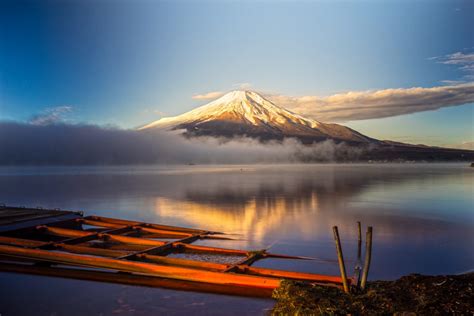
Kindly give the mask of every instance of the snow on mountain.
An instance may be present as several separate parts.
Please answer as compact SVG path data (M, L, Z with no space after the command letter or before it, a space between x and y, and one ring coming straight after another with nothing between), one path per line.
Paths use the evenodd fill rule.
M230 92L212 102L188 112L174 117L163 118L140 128L140 130L184 130L185 136L222 136L226 137L243 136L258 138L262 140L279 139L286 137L295 137L306 143L330 139L341 141L369 143L377 141L341 125L335 124L328 124L304 117L276 105L256 92L239 90Z

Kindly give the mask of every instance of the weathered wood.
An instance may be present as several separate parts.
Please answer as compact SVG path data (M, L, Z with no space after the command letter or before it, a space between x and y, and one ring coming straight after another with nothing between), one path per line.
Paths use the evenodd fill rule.
M88 216L84 218L87 219L104 222L125 225L135 225L133 226L142 225L140 226L165 230L181 232L188 232L194 234L198 234L207 233L208 231L196 229L180 227L166 225L152 224L143 222L126 220L120 219L111 218L99 216ZM212 233L219 233L217 232L209 232Z
M371 261L372 243L372 236L373 228L369 226L366 233L366 248L364 264L362 275L361 283L360 285L361 289L365 289L366 284L368 276Z
M47 242L34 240L15 238L11 237L0 236L0 244L15 246L28 247L38 247L51 243Z
M54 245L56 249L74 253L92 255L99 256L115 258L118 257L125 255L127 252L123 251L106 249L97 248L84 246L73 245L63 244L59 243L61 244L56 244Z
M280 284L280 280L266 277L251 276L238 274L213 272L187 268L171 266L165 266L147 263L104 258L77 255L73 254L34 249L28 249L10 246L0 245L0 253L10 256L72 265L111 269L133 272L145 273L159 277L172 278L174 279L215 284L233 284L243 286L249 286L266 289L276 289Z
M203 292L254 297L271 297L273 289L269 288L257 288L249 286L241 286L233 284L213 284L155 277L156 276L138 274L114 272L95 271L55 267L44 267L31 265L0 263L0 271L14 273L18 273L56 277L103 282L142 286L166 288L176 290Z
M188 233L177 232L164 230L153 228L143 227L139 226L134 226L141 231L151 234L158 237L175 238L183 238L192 236L194 234Z
M355 268L354 267L355 273L354 278L356 281L356 286L359 287L360 287L360 283L361 271L362 267L361 266L361 255L362 239L361 226L361 222L359 221L357 222L358 228L358 241L357 258Z
M143 260L164 265L168 265L201 269L211 271L229 272L231 271L269 277L278 278L298 279L307 281L328 282L338 284L342 284L342 279L337 276L329 276L313 274L270 269L254 267L248 266L258 257L258 253L246 258L234 265L207 262L178 258L173 258L151 255L144 253L135 256L137 260ZM103 256L106 257L118 258L127 252L83 246L62 244L60 243L54 245L56 249L74 253ZM0 237L0 243L3 244L33 247L42 244L43 242L14 238L4 237Z
M344 291L347 293L349 292L349 287L346 272L341 243L337 226L334 226L333 229L335 242L336 244L336 249L338 257L340 271L343 284Z
M263 252L255 252L248 256L248 257L241 260L237 263L228 267L225 271L226 272L232 272L238 270L239 266L244 266L242 265L249 266L256 261L262 258L263 258Z
M201 269L211 271L215 271L224 272L230 265L211 262L192 260L180 258L175 258L160 256L145 254L141 254L136 256L139 260L146 260L146 261L165 265L169 265L183 267L187 267L197 269Z
M257 267L243 266L239 266L238 271L249 274L254 275L273 277L298 280L311 281L323 283L328 283L343 284L341 276L332 276L316 274L289 271L281 270L270 269Z
M14 236L29 236L47 241L0 236L0 258L9 262L22 262L21 266L8 265L4 268L9 271L93 280L152 286L159 286L180 289L193 289L221 293L257 296L269 296L272 290L278 286L281 278L309 281L313 283L346 288L355 281L347 279L337 227L338 252L344 273L339 277L253 267L249 265L262 258L274 258L320 260L313 258L268 253L264 251L257 252L189 244L200 239L232 239L224 236L214 236L222 233L201 230L95 216L84 217L78 213L74 213L75 218L71 218L44 225L35 225L16 230ZM236 256L243 258L235 264L227 264L168 257L164 256L175 251ZM77 269L73 267L86 267L119 271L124 273ZM59 264L69 266L68 269L45 267L45 264L50 265ZM31 213L22 211L16 215L20 218ZM178 239L174 241L156 240L152 238L165 238ZM83 231L81 225L89 225L94 227ZM24 263L37 263L38 267L30 265L26 267ZM39 236L41 232L48 235ZM360 244L358 250L360 258Z
M358 246L357 259L360 260L361 258L361 247L362 241L361 226L361 222L359 221L357 222L358 226Z
M155 228L145 227L138 225L131 225L135 230L145 232L154 235L154 239L159 237L164 238L182 238L187 237L193 235L190 233L180 232L169 230L157 229ZM110 223L102 221L96 221L88 219L82 218L77 220L83 224L92 226L112 228L116 228L123 227L123 224L114 223Z
M120 258L121 259L129 259L134 257L140 254L158 254L163 255L167 253L173 249L174 248L178 248L181 243L185 244L193 242L197 240L202 236L200 235L192 235L190 236L189 236L179 240L172 243L164 243L164 244L141 250L131 253Z
M70 238L61 241L61 243L74 244L79 244L98 239L102 239L103 240L107 238L108 234L121 234L134 229L130 226L117 228L101 232L89 232L81 230L74 229L70 229L58 227L41 225L36 227L38 231L52 235L62 237L68 237Z
M0 231L10 231L20 229L25 227L32 226L28 223L35 222L37 226L40 223L50 223L60 221L64 219L71 219L79 217L79 213L75 212L54 210L49 210L37 208L22 208L6 206L2 206L0 209Z
M75 253L95 255L109 257L117 257L125 255L127 252L125 251L113 250L97 248L85 246L71 245L60 243L45 242L41 241L24 239L9 237L0 236L0 244L13 246L17 246L31 248L35 248L45 246L47 246L52 249L58 249L66 251Z
M108 241L113 241L120 242L128 244L132 244L150 246L160 246L166 243L161 241L142 238L123 236L109 233L105 232L94 233L85 231L68 229L63 228L44 226L40 226L42 227L38 227L39 230L53 235L65 237L70 237L74 238L79 237L94 237L97 239Z
M179 242L180 243L175 243L174 242L175 246L179 247L188 252L203 253L212 253L224 255L237 255L246 256L248 252L249 251L223 248L214 247L202 246L187 244Z

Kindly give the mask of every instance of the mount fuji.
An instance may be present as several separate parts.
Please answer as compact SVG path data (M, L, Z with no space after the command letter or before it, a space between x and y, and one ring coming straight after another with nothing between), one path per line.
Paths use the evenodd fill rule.
M286 138L295 138L307 145L329 140L335 143L359 148L360 154L355 158L351 155L340 160L386 161L459 161L474 160L474 151L406 144L387 140L382 141L364 135L350 128L337 124L323 123L316 120L303 117L271 102L261 95L255 92L238 90L229 92L216 100L181 115L163 118L139 128L141 132L168 131L176 131L188 138L204 136L231 139L241 137L247 137L259 140L264 143L271 140L281 141Z
M279 106L266 99L255 91L231 91L214 101L179 116L164 118L141 127L140 130L183 130L183 134L188 137L197 136L210 136L231 138L237 136L244 136L258 139L262 141L275 139L279 140L290 137L299 139L302 143L307 144L331 139L337 142L358 143L378 143L378 141L342 125L324 123L298 115Z

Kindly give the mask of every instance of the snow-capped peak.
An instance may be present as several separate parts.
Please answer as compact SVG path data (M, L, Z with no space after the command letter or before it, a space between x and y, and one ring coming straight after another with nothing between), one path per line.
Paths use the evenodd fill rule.
M209 103L181 115L161 119L144 126L139 130L153 130L157 129L172 130L185 130L184 134L191 136L210 136L223 137L244 136L265 139L282 139L286 137L296 137L307 143L328 139L332 139L340 141L369 142L373 140L349 128L335 124L327 124L301 116L276 105L259 94L252 91L239 90L232 91Z
M204 122L216 119L231 121L243 121L248 124L257 125L262 124L281 125L285 125L289 123L300 124L313 128L317 128L321 123L315 120L307 119L278 106L266 99L256 92L244 90L236 90L227 93L221 97L203 106L197 108L184 114L175 117L163 118L143 127L140 129L157 128L166 128L184 123L197 122Z

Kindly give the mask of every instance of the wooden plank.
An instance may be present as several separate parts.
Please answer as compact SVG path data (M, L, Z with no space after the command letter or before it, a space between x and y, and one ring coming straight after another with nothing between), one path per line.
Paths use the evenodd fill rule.
M330 283L343 284L341 276L333 276L305 273L289 271L281 270L277 270L257 267L243 266L238 266L239 272L254 275L282 278L289 279L301 280L317 282L325 282ZM350 278L348 281L351 282Z
M9 237L0 236L0 244L32 248L38 248L36 247L47 246L53 249L60 249L66 251L75 253L95 255L99 256L112 257L118 257L127 254L127 252L123 251L104 249L85 246L70 245L61 243L55 243L24 239Z
M132 225L136 226L139 225L145 227L154 228L164 230L174 231L181 232L186 232L196 234L209 233L205 230L203 230L188 228L174 226L155 224L147 223L143 222L126 220L97 216L88 216L84 218L91 220L124 225ZM210 233L219 233L217 232L209 232Z
M145 254L141 254L136 257L141 260L145 260L156 263L166 265L170 265L183 267L187 267L197 269L202 269L211 271L215 271L224 272L228 268L228 264L223 264L211 262L208 262L193 260L178 258L174 258Z
M46 245L51 243L47 242L34 240L15 238L11 237L0 236L0 244L15 246L30 247L38 247Z
M177 242L179 243L174 243L176 246L181 248L188 252L205 253L212 253L224 255L228 255L247 256L248 252L249 251L241 250L230 249L224 248L212 247L197 245L193 245Z
M262 253L260 252L256 252L247 257L248 258L243 259L236 264L232 265L225 269L225 272L233 272L237 270L238 270L239 266L249 266L256 261L262 258L263 258Z
M26 219L20 221L14 222L7 224L0 224L0 233L10 233L23 231L27 231L33 229L38 225L43 225L50 224L59 225L64 224L70 222L74 222L75 218L76 219L82 216L78 214L70 212L65 212L65 214L61 213L56 215L46 216L42 216L34 218Z
M166 265L174 265L184 267L190 267L198 269L203 269L213 271L230 271L229 268L236 272L247 273L258 275L281 278L299 279L311 281L326 282L342 283L341 278L337 276L323 276L315 274L311 274L295 272L254 267L250 268L247 263L253 260L253 256L246 258L237 264L233 265L208 262L204 262L179 258L173 258L151 255L145 253L136 255L137 259L153 262ZM76 253L89 254L110 257L119 257L127 252L97 248L81 246L61 244L56 244L57 248L66 251ZM0 243L4 244L24 246L35 246L44 242L20 239L16 238L0 237Z
M258 288L247 286L240 286L232 284L213 284L187 281L156 277L149 275L144 275L128 273L96 271L54 267L45 267L22 264L18 264L0 263L0 271L14 273L19 273L44 276L76 279L93 281L152 287L157 287L178 290L202 292L253 297L271 297L273 289L269 288Z
M192 235L191 233L180 232L169 230L157 229L155 228L145 227L138 225L131 225L135 230L145 232L154 235L154 237L169 238L181 238L188 237ZM113 223L107 223L109 222L91 220L86 218L82 218L77 220L86 225L101 227L116 228L123 227L123 224Z
M184 244L193 242L201 237L201 235L193 235L188 237L187 237L180 240L176 242L170 243L165 243L162 245L156 246L138 251L135 252L121 257L118 259L130 259L140 254L161 254L161 255L165 254L169 252L174 248L178 247L177 245L180 243L184 243Z
M96 239L108 241L114 241L129 244L141 245L150 246L160 246L166 243L162 241L160 241L142 238L124 236L113 234L121 231L121 233L128 230L133 229L133 227L128 228L126 227L119 228L103 232L90 232L79 230L68 229L56 227L45 226L41 226L37 228L41 231L52 235L72 238L71 240L61 241L67 243L80 243Z
M57 236L74 237L81 237L96 236L96 239L109 240L130 244L154 246L163 246L168 243L161 241L143 238L123 236L106 233L93 233L85 231L43 226L45 227L39 227L45 232L47 232ZM190 245L185 242L190 242L200 238L200 235L193 235L184 239L184 241L176 242L172 243L171 247L177 247L192 252L196 252L215 253L227 255L240 255L247 256L248 251L223 248L192 245Z
M115 258L127 254L127 252L126 251L122 251L106 249L92 247L73 245L63 244L59 243L54 245L56 249L57 249L73 253L100 256Z
M173 266L165 266L147 263L112 259L77 255L73 254L34 249L28 249L4 245L0 245L0 253L4 255L70 265L112 269L132 272L145 273L160 277L215 284L228 284L253 287L267 289L276 289L280 284L280 280L266 277L252 276L238 274L214 272Z
M164 230L153 228L134 226L141 231L146 232L155 236L161 237L176 238L183 238L192 236L194 234L188 233L177 232Z

